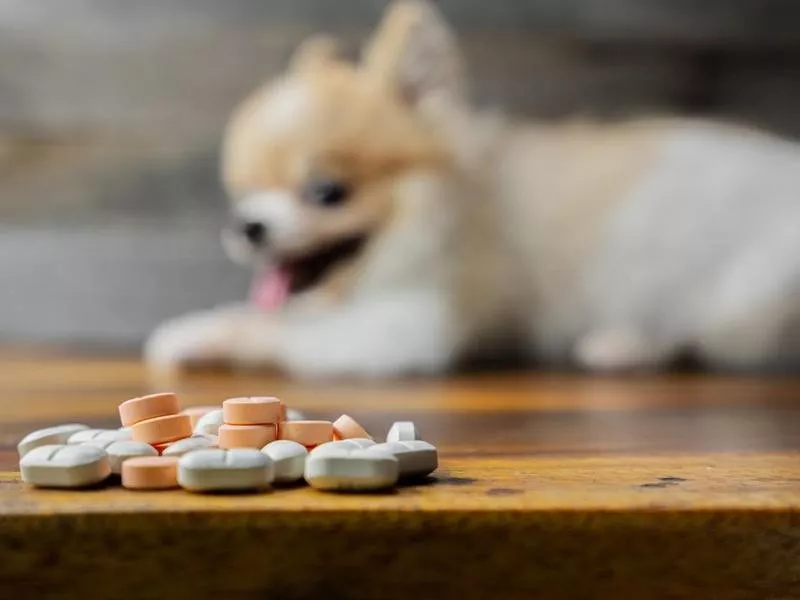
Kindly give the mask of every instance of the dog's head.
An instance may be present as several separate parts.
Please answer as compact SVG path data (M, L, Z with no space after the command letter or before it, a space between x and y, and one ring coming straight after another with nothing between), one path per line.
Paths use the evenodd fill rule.
M235 259L256 263L265 273L259 284L262 303L278 305L297 292L347 285L365 255L400 212L403 183L425 174L445 172L452 167L452 152L436 126L436 107L459 102L461 84L459 62L450 32L430 6L422 2L403 2L393 5L357 65L346 62L337 55L334 43L326 39L311 39L297 50L286 73L257 91L238 108L229 124L223 150L223 181L233 204L233 224L224 232L225 245Z

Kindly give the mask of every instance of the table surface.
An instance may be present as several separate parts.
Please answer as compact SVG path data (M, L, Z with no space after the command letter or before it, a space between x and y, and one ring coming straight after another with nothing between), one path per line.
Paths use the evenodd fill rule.
M171 379L150 377L135 359L75 356L0 350L0 583L38 591L41 598L91 596L100 582L110 598L188 598L213 592L225 598L392 598L415 594L424 598L639 597L800 598L800 379L682 375L617 378L528 373L479 373L434 380L301 383L266 374L202 372ZM15 444L28 430L75 420L97 427L117 427L116 405L129 397L166 389L178 392L183 405L218 404L227 396L276 395L311 418L333 419L346 411L379 438L395 420L414 420L426 439L440 447L440 470L426 482L381 495L335 495L300 487L253 495L197 495L181 491L138 493L111 486L89 491L32 490L18 481Z

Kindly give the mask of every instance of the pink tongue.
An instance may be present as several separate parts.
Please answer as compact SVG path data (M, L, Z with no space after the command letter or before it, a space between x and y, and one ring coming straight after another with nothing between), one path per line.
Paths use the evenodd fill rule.
M266 269L263 273L256 276L251 291L251 301L258 307L268 311L280 309L286 302L289 296L291 284L291 274L287 269L279 268Z

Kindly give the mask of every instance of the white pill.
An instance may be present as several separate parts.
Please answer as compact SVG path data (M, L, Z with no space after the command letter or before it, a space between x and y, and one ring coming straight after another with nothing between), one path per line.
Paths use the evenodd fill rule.
M301 444L292 440L276 440L265 445L260 451L266 455L272 460L274 467L274 481L277 483L293 483L303 479L306 459L308 455L308 450Z
M198 435L179 440L168 445L162 452L162 456L181 456L191 451L201 449L214 447L216 444L210 438L210 436Z
M130 433L117 429L88 429L88 428L76 432L71 435L66 443L71 444L81 444L89 441L101 439L108 439L116 441L122 441L130 439Z
M218 435L219 428L224 422L223 409L217 409L209 412L202 416L197 422L194 428L194 434L203 434Z
M122 463L129 458L151 456L157 456L158 452L150 445L144 442L130 441L122 440L124 441L112 441L105 446L105 450L108 455L112 473L117 475L121 474ZM101 444L105 443L103 440L90 442L89 444Z
M108 457L104 450L90 445L66 445L61 444L41 446L30 451L20 460L20 471L22 480L33 485L43 487L72 488L83 487L99 483L107 478L112 473Z
M236 449L205 449L192 451L180 457L178 465L178 481L181 487L193 491L232 491L256 489L267 487L274 479L274 468L270 458L258 450L246 448Z
M353 449L364 449L375 445L375 441L365 438L350 438L352 439L339 440L328 442L321 444L312 450L310 454L321 454L333 450L335 451L342 448Z
M414 423L409 421L399 421L394 423L389 430L386 437L386 442L394 442L419 440L420 438Z
M72 434L78 431L90 429L87 425L79 424L64 424L35 431L28 434L18 443L17 448L21 458L30 451L37 447L48 445L61 444L65 444Z
M311 452L306 462L304 477L313 488L335 491L369 491L386 489L394 486L398 478L398 461L391 453L359 448L349 448L341 446L320 453Z
M435 471L438 466L438 453L436 448L427 442L419 440L390 442L373 446L367 451L388 452L395 456L399 462L399 474L400 478L411 477L423 477Z
M122 441L128 441L132 440L132 430L129 428L121 428L119 429L103 431L93 439L97 440Z
M295 409L288 408L286 412L286 421L300 421L307 420L307 417L302 412Z

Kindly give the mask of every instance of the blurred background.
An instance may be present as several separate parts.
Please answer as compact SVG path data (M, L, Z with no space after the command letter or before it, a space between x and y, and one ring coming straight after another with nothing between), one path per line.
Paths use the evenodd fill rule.
M353 54L385 9L380 0L0 0L0 341L109 343L133 349L161 319L244 296L249 274L228 263L219 245L219 229L225 218L225 203L217 181L218 140L229 112L243 96L282 67L298 40L321 30L340 36ZM656 111L711 116L751 123L788 136L800 136L800 0L442 0L437 3L458 32L470 70L476 103L504 107L523 116L551 119L578 113L614 118Z

